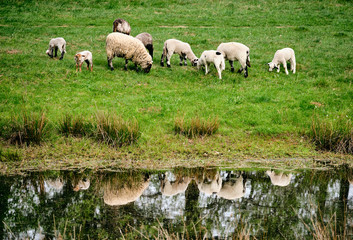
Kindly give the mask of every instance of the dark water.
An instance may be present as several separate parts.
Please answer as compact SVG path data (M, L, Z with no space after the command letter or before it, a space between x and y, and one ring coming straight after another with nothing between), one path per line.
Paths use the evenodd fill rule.
M172 171L162 172L145 171L87 172L82 173L62 171L35 173L29 173L24 176L0 176L0 239L58 239L59 233L65 239L113 239L122 238L122 233L126 239L162 236L156 229L162 229L176 236L192 239L204 236L223 239L237 234L243 230L259 239L313 239L313 222L326 225L331 222L335 233L353 240L353 170L346 167L337 169L328 171L273 172L264 170L250 171L237 171L198 168L190 169L179 168Z

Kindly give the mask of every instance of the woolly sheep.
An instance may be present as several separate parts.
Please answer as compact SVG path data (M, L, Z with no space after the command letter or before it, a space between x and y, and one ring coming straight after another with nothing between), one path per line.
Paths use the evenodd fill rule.
M164 42L163 52L161 58L161 66L164 66L164 57L166 60L167 66L170 67L170 60L173 54L175 53L179 55L180 57L180 66L184 65L182 63L184 59L184 64L186 67L187 63L186 59L190 60L193 66L196 66L198 59L193 52L189 44L175 39L169 39Z
M49 47L47 51L46 50L46 54L52 58L53 58L53 55L55 49L55 57L57 57L57 53L58 49L59 49L61 53L61 58L60 56L59 60L62 60L66 51L66 41L61 37L57 38L55 38L50 40L49 45Z
M130 35L131 29L130 25L126 20L119 18L117 19L113 22L113 32L119 32L125 34Z
M248 77L248 68L246 67L251 67L250 62L250 49L245 45L241 43L235 42L230 42L226 43L222 43L218 46L217 51L221 52L226 60L229 60L229 62L231 66L231 71L234 72L233 61L239 61L241 67L238 71L238 73L241 73L244 69L244 78Z
M77 53L74 58L76 62L76 73L78 70L78 66L81 73L81 67L84 61L87 65L87 70L89 70L89 65L91 65L91 72L93 69L93 64L92 53L89 51L84 51Z
M277 174L273 171L266 171L266 173L270 178L273 185L280 186L285 186L289 185L292 177L292 174L285 174L282 172L278 174Z
M147 73L149 72L151 68L153 63L152 58L147 51L141 41L131 36L116 32L109 34L106 39L106 49L108 65L112 71L114 70L112 60L115 56L117 57L121 57L125 59L125 70L127 70L127 66L128 60L132 60L136 65L140 65L143 70Z
M205 76L208 72L210 63L213 63L216 68L218 73L219 79L222 79L221 74L221 73L225 68L225 62L224 57L221 52L220 52L213 50L207 50L202 53L198 61L197 62L197 67L199 70L201 66L205 66Z
M294 50L290 48L282 48L284 49L277 50L272 61L269 64L268 62L270 72L275 68L277 68L277 72L280 72L280 64L282 64L285 70L285 72L287 75L289 74L287 68L287 61L290 61L291 69L289 70L293 71L293 75L296 71L296 63Z
M154 51L153 44L153 40L151 34L150 34L146 32L138 34L135 38L139 39L144 45L147 50L148 50L150 55L151 55L151 56L153 60L153 49Z

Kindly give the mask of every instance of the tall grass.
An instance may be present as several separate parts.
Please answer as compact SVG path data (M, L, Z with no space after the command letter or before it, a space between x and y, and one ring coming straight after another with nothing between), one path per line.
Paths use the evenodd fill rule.
M0 162L13 162L20 161L21 159L21 157L18 151L15 151L8 149L7 150L3 149L0 145Z
M138 123L136 119L132 121L124 121L121 117L111 116L106 113L100 112L96 114L96 125L97 123L96 137L100 140L114 146L119 147L136 143L140 136L140 131Z
M67 113L64 116L59 123L59 132L64 135L67 136L72 135L70 136L80 137L88 135L92 132L92 124L91 124L84 120L85 119L81 116L73 117L72 115Z
M219 127L219 122L218 117L214 118L209 118L206 120L202 119L198 117L195 117L190 120L190 122L185 121L185 117L178 117L175 119L174 130L176 134L181 134L187 136L188 138L192 138L200 136L206 136L214 134L218 129Z
M312 121L311 128L308 134L318 149L351 154L353 153L353 126L351 120L344 117L340 117L336 120L321 120L315 116Z
M6 139L9 140L12 144L27 145L32 144L30 143L36 144L40 144L42 141L44 136L47 132L47 125L48 121L44 113L38 114L33 113L29 114L25 112L19 117L13 117L10 123L6 133L4 134Z

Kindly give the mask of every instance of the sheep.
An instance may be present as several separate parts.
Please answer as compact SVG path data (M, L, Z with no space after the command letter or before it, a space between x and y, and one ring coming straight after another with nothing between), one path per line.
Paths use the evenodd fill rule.
M248 47L241 43L235 42L230 42L226 43L222 43L218 46L217 51L221 52L226 60L229 60L229 62L231 66L231 72L234 72L233 61L239 61L241 67L238 71L238 73L241 73L244 69L244 77L247 78L248 76L248 67L251 67L250 62L250 50Z
M130 25L126 20L119 18L117 19L113 22L113 32L118 32L128 35L130 35L131 29Z
M277 174L273 171L266 171L266 173L270 178L273 185L282 186L282 187L285 186L289 185L292 177L292 174L285 174L282 172L278 174Z
M81 67L84 61L85 62L87 63L87 70L89 70L89 65L91 65L91 73L93 69L93 64L92 53L89 51L84 51L77 53L74 58L76 62L76 73L78 70L78 66L81 73Z
M284 49L277 50L272 61L268 63L270 73L275 68L277 68L277 72L280 72L280 64L283 64L283 66L285 70L286 75L288 75L289 74L287 68L287 61L290 61L291 69L290 67L291 72L292 70L294 75L296 71L296 63L294 50L290 48L282 48Z
M151 68L153 63L152 58L147 51L141 41L131 36L116 32L109 34L106 39L106 49L108 65L112 71L114 70L112 60L115 56L118 57L123 57L125 60L125 65L124 69L127 70L127 66L128 60L132 60L136 65L140 65L143 70L147 73L149 72Z
M55 57L57 57L57 53L58 49L59 49L61 53L61 58L60 56L59 60L62 60L66 51L66 40L65 42L64 38L58 37L60 38L55 38L51 39L49 43L49 47L46 53L49 57L53 58L53 53L55 48Z
M147 50L148 50L150 55L151 55L151 56L153 60L153 49L154 51L153 44L153 39L151 35L152 34L150 34L146 32L138 34L135 38L139 39L144 45Z
M205 76L208 72L209 63L213 63L216 68L218 73L219 79L222 79L221 74L221 73L225 68L225 62L224 57L221 52L220 52L213 50L207 50L209 51L204 51L197 62L197 67L199 70L201 66L205 66Z
M161 63L160 63L163 68L164 64L164 58L166 59L167 67L171 67L170 65L170 61L171 57L174 53L178 54L180 57L180 66L184 65L182 63L184 59L184 64L186 67L187 63L186 59L190 60L193 66L196 66L197 64L198 59L193 52L189 44L175 39L169 39L164 42L163 52L161 58Z

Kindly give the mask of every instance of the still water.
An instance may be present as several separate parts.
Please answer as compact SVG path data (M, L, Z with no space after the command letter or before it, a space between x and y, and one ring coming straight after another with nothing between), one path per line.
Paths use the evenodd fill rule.
M332 227L336 234L344 235L346 239L353 239L353 169L343 167L335 170L310 170L291 172L283 172L264 170L231 170L196 168L190 169L180 168L168 171L128 171L86 172L58 171L34 173L18 176L0 176L0 239L62 239L98 239L123 239L166 236L193 239L202 237L224 239L234 237L242 231L249 235L258 239L313 239L314 226L320 224Z

